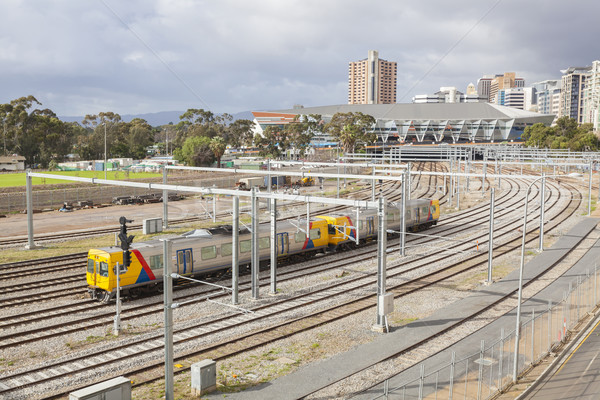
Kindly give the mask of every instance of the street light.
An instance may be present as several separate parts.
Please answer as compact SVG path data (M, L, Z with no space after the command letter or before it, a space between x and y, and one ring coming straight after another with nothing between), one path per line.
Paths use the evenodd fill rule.
M107 180L107 139L106 122L103 122L104 126L104 164L105 180Z
M518 299L515 338L515 344L513 372L513 382L517 382L518 359L519 349L520 327L521 307L522 297L523 279L524 259L526 235L527 216L528 208L528 198L530 189L537 181L541 179L558 177L560 175L553 175L547 176L543 175L533 180L527 188L526 192L524 212L523 223L523 229L522 242L521 255L519 275ZM572 173L566 176L569 177L581 177L582 175L578 173ZM542 231L539 232L543 235Z

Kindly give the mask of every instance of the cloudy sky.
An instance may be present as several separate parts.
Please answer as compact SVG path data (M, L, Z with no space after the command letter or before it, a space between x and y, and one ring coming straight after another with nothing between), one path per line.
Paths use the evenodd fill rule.
M130 114L203 108L217 113L290 108L295 104L314 106L346 103L348 62L366 58L369 49L378 50L381 58L398 63L398 102L409 102L415 94L434 93L441 86L455 86L462 90L483 75L513 71L530 83L541 80L559 78L561 68L589 65L600 56L600 2L596 0L403 0L251 0L0 0L0 104L32 94L47 108L64 117L109 111Z

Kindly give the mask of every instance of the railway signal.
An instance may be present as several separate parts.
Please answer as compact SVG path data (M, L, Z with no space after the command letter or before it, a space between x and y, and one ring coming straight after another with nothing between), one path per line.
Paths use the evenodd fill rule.
M121 248L123 251L123 263L126 270L129 267L131 262L131 253L129 250L131 244L134 238L134 235L127 235L127 223L132 223L134 220L129 220L122 216L119 220L121 225L120 229L120 233L118 236L121 242Z

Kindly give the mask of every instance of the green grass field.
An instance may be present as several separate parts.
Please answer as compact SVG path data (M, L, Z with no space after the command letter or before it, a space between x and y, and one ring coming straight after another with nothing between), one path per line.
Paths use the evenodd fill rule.
M124 180L145 178L158 177L163 175L159 173L139 172L133 173L121 171L107 171L107 178L111 180ZM0 175L0 187L24 187L26 183L26 173L9 173ZM55 175L72 176L86 178L95 178L104 179L104 171L52 171L50 172L43 172L45 173ZM33 185L52 184L57 184L74 183L70 181L58 179L50 179L33 177L32 181Z

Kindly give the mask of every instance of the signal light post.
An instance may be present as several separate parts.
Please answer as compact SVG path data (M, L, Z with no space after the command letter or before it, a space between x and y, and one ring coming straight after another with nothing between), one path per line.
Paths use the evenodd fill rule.
M127 223L133 222L133 220L129 220L122 216L119 220L121 225L118 237L121 242L121 248L123 251L123 261L124 273L128 269L131 263L131 252L129 251L130 245L134 239L134 235L127 235ZM121 328L120 323L120 279L121 265L117 262L115 269L117 285L116 304L116 313L114 322L113 333L117 337L120 333Z

